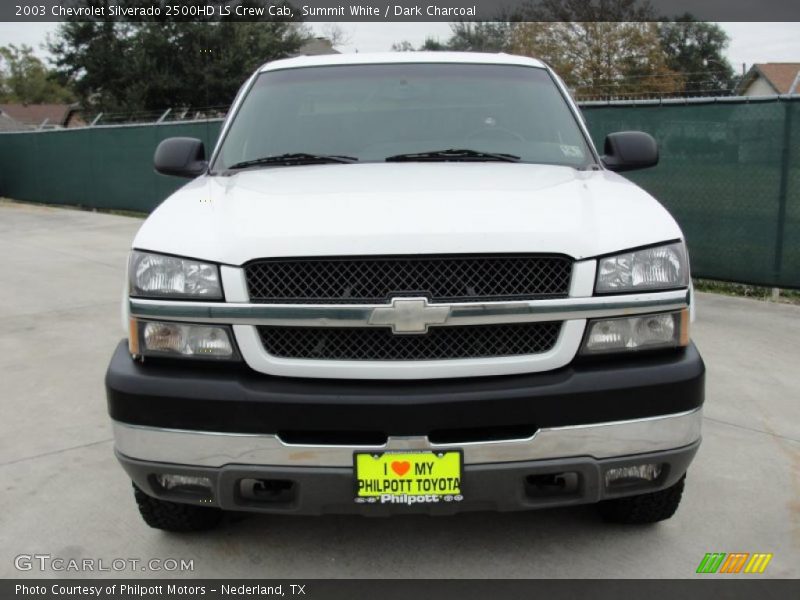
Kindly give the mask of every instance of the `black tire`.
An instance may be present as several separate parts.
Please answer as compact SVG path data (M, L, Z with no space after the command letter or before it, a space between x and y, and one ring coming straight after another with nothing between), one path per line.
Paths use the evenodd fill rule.
M598 509L601 516L606 522L629 524L646 524L653 523L668 519L673 516L679 506L684 488L685 475L676 483L670 487L663 490L651 493L602 501L598 505Z
M134 496L141 515L146 524L153 528L174 532L183 532L202 531L214 528L221 520L224 511L214 507L204 507L167 501L154 498L146 494L134 484Z

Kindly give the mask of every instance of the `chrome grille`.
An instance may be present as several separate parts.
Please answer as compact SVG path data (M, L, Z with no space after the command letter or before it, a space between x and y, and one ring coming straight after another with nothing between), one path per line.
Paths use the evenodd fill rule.
M384 303L396 296L425 296L432 302L464 302L567 297L573 263L568 257L532 255L432 256L416 256L265 259L250 262L244 268L250 301L256 303Z
M261 326L257 328L264 348L270 354L277 357L300 359L346 360L433 360L495 357L539 354L552 349L558 338L561 328L561 322L538 322L532 323L445 327L431 327L426 334L408 335L395 335L389 328L371 327L344 327L336 328Z

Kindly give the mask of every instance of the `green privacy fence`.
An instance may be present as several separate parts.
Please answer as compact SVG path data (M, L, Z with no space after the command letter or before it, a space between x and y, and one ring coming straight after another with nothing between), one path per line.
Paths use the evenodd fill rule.
M222 122L215 120L180 123L88 127L75 129L0 134L0 196L22 200L110 209L122 209L149 212L174 190L186 183L185 179L164 176L154 172L152 165L154 151L160 140L175 136L201 137L209 150L217 137Z
M583 111L593 137L601 150L606 133L623 130L641 130L653 135L659 141L661 160L656 168L625 174L662 202L679 222L688 241L694 276L781 287L800 287L800 97L753 101L738 99L697 102L601 105L583 105Z
M800 98L763 101L721 99L717 101L610 104L584 104L583 111L598 148L607 132L638 129L651 133L661 144L661 163L655 168L626 175L657 197L678 220L689 242L695 276L773 286L800 288ZM23 200L107 208L149 211L186 180L157 175L152 168L152 154L159 141L170 136L200 137L210 149L219 132L220 121L169 124L132 125L68 130L0 134L0 196Z

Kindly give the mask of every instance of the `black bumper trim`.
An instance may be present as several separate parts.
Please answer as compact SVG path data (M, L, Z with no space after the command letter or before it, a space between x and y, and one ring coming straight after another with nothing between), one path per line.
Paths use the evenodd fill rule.
M683 351L592 363L574 364L552 372L497 377L404 381L305 379L268 376L245 368L206 368L195 364L136 362L131 359L124 341L116 349L105 377L110 417L128 424L165 428L238 433L276 433L301 430L306 432L377 431L387 435L425 435L434 430L504 427L516 424L528 424L542 428L637 419L689 411L701 406L704 399L704 363L693 344Z
M599 460L589 457L580 457L533 461L472 465L464 466L462 486L463 500L420 504L356 504L353 469L348 467L288 467L233 465L217 468L199 467L140 461L117 454L117 458L134 483L148 495L175 502L219 507L225 510L303 515L338 514L360 514L366 516L388 516L392 514L422 514L442 515L470 511L513 511L593 503L612 498L653 492L673 485L684 475L700 444L699 440L692 445L672 450ZM605 487L605 474L608 469L644 463L662 464L662 472L656 481L624 486L617 489ZM244 479L277 480L291 484L291 492L276 497L276 501L256 501L244 498L239 492L239 482ZM576 473L578 482L577 489L564 494L542 495L530 494L527 477ZM185 494L160 488L155 477L160 474L175 474L208 478L212 492L208 494Z

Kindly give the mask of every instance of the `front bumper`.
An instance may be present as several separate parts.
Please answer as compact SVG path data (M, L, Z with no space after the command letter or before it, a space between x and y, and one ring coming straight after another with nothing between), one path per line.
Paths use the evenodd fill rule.
M526 431L528 435L545 428L625 421L687 412L701 407L704 397L704 364L694 344L682 351L571 364L555 371L507 376L437 380L332 380L274 377L255 372L244 366L207 365L189 361L165 363L132 361L123 341L116 349L105 377L110 418L121 423L166 429L244 434L275 434L286 440L302 440L316 445L330 439L384 439L394 436L419 436L459 441L487 439L475 434L485 432L492 438L505 437L508 430Z
M574 364L554 372L489 378L424 381L361 381L289 379L253 373L245 368L197 368L197 364L132 362L123 343L117 348L106 377L109 411L113 420L117 457L136 484L150 495L174 501L216 506L226 509L301 514L422 512L440 514L469 510L512 510L594 502L613 497L645 493L673 485L685 472L699 445L702 414L704 365L694 345L675 353ZM358 451L430 450L459 448L463 453L463 501L405 505L366 504L354 502L353 452ZM618 487L605 484L607 469L646 463L660 464L663 470L656 480ZM168 490L158 485L158 474L187 475L208 478L210 488L202 493ZM277 482L286 487L272 496L255 499L240 493L243 480ZM568 473L574 484L563 488L539 485L549 477Z
M689 446L700 439L702 415L701 408L683 413L624 421L539 429L528 437L487 441L436 443L426 436L390 436L384 443L368 445L286 443L280 436L272 434L241 434L179 430L136 426L118 422L113 423L116 450L121 455L145 461L219 468L231 465L298 467L345 467L352 470L354 452L448 451L457 449L462 453L464 466L582 456L601 459L663 451Z

